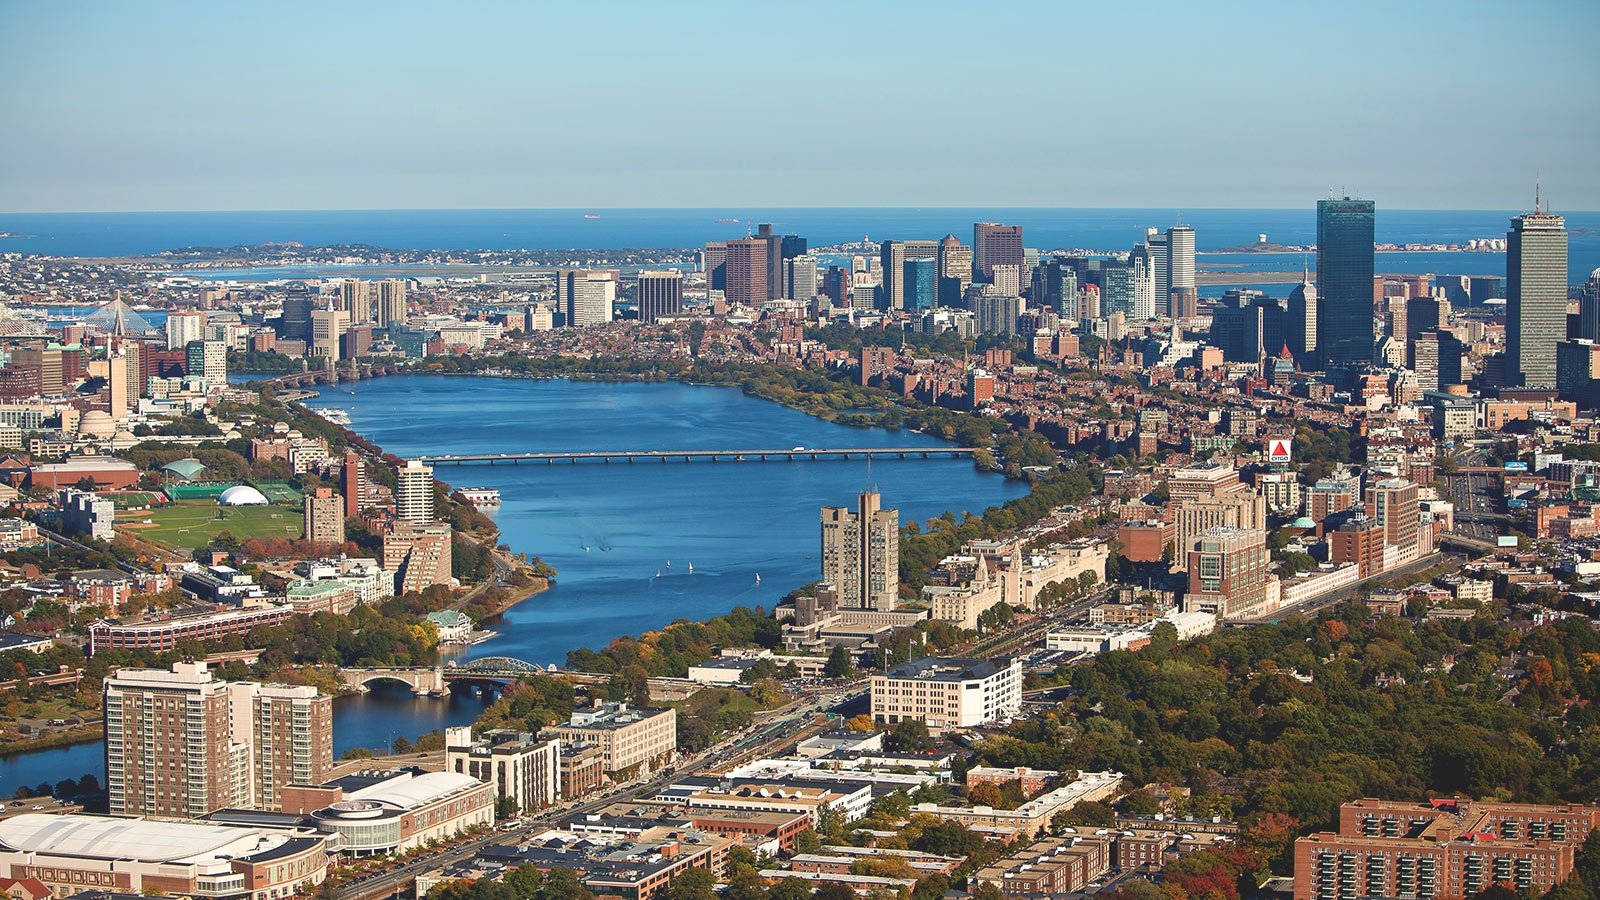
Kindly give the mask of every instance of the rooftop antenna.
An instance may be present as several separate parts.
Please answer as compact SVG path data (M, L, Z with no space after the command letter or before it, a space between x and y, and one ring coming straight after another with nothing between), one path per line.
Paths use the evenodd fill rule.
M1536 215L1541 213L1541 178L1540 174L1536 172L1536 180L1535 201L1534 212Z

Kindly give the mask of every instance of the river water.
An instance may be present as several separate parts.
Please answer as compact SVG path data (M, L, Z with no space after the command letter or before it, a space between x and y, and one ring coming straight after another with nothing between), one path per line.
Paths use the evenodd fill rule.
M683 463L602 463L440 466L435 475L457 487L484 486L500 489L504 504L492 513L513 550L541 556L560 572L554 587L515 607L493 626L502 636L464 651L463 657L510 656L542 664L562 662L570 648L602 646L617 636L657 628L679 618L705 619L745 604L770 607L789 590L818 577L818 507L850 504L861 489L873 484L905 520L924 521L945 511L981 510L1026 492L1026 485L976 470L967 459L910 460ZM944 442L918 433L838 426L727 387L408 375L326 389L311 405L347 410L354 428L397 455L531 451L834 447L940 447ZM486 700L468 694L429 700L394 688L335 699L335 755L354 747L387 747L398 735L413 738L436 728L473 721ZM0 792L104 769L101 744L94 743L0 759Z

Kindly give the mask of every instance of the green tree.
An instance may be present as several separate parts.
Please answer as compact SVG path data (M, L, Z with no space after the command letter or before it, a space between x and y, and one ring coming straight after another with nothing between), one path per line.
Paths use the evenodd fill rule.
M854 662L850 651L841 645L836 645L830 651L824 670L825 676L832 678L843 678L848 677L854 672Z
M812 890L808 882L796 877L786 877L774 884L768 892L769 900L808 900L812 895Z
M583 887L576 873L571 868L555 867L545 873L535 900L592 900L594 895Z
M886 737L886 744L892 749L905 752L916 752L928 750L934 746L924 718L907 718L896 724Z
M698 867L692 867L681 872L669 881L665 895L668 900L714 900L716 880L710 870Z

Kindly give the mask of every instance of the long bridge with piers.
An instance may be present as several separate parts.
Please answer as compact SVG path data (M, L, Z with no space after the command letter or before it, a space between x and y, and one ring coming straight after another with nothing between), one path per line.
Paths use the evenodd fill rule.
M484 657L466 662L417 667L341 667L338 671L339 682L345 687L364 693L374 684L385 681L402 683L419 696L442 697L448 695L451 682L487 682L502 685L527 677L544 674L559 675L580 684L607 683L612 676L602 673L579 672L542 666L512 657ZM649 679L653 688L685 687L693 684L686 679L657 677Z
M542 462L549 464L559 462L575 463L588 460L604 462L669 461L692 462L698 460L739 462L813 460L843 460L882 458L919 459L969 457L981 448L963 447L817 448L796 447L785 449L731 449L547 452L528 452L424 455L416 458L427 464L501 463Z

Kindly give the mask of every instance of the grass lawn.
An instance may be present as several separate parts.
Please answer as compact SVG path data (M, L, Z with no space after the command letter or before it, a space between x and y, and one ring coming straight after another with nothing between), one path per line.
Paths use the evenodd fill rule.
M205 545L223 531L229 531L236 539L281 537L300 538L303 526L301 510L286 506L220 507L213 500L195 499L175 502L169 506L146 511L118 512L116 523L119 530L126 529L142 538L177 549L194 549Z

